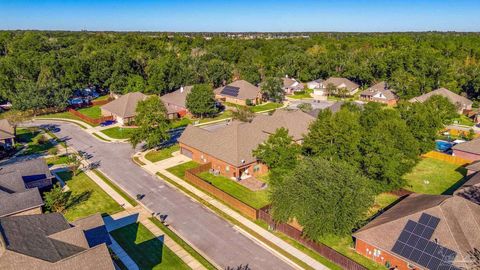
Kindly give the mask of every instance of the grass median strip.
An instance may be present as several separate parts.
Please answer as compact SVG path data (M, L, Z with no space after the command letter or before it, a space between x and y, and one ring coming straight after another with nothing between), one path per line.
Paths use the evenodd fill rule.
M180 190L187 194L210 209L219 216L223 218L232 224L237 226L265 244L276 251L292 261L301 267L305 269L314 269L308 265L304 262L297 258L293 256L289 253L280 248L265 238L233 218L203 199L168 177L158 172L157 175Z
M115 184L102 173L98 170L94 169L93 172L99 177L109 186L114 190L123 198L133 206L137 206L138 205L137 201L136 201L122 190L122 189Z
M102 137L96 133L92 133L93 135L103 141L110 142L112 141L107 139L106 139Z
M166 226L157 219L155 218L148 218L167 235L174 241L184 249L193 257L206 268L211 270L218 269L213 265L200 254L195 250L181 238Z

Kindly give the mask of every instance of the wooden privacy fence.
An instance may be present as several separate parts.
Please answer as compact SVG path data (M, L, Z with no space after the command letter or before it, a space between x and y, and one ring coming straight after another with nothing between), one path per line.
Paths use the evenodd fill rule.
M366 270L366 268L331 248L323 244L304 238L303 235L302 230L293 224L275 222L268 212L270 207L268 206L261 209L256 209L244 203L199 177L198 174L202 172L207 171L211 168L211 163L207 163L195 168L185 171L185 179L195 186L211 194L232 208L253 220L263 220L271 227L276 230L281 232L303 244L344 269L351 270Z
M211 168L211 163L207 163L200 166L186 171L185 174L185 179L194 185L206 191L219 199L234 209L240 212L244 215L254 220L258 219L257 218L257 212L258 210L246 204L227 193L221 190L214 186L210 183L204 180L196 175L202 172L207 171Z
M108 103L114 99L110 97L110 98L103 100L95 100L91 101L91 105L94 106L99 106L104 105Z
M423 154L422 157L432 158L435 159L440 160L461 166L467 165L473 161L469 160L457 156L453 156L439 152L435 151L430 151L430 152Z
M269 226L275 230L279 231L294 239L318 253L332 262L338 265L344 269L351 270L365 270L368 269L340 253L329 247L323 244L304 238L302 231L301 231L289 224L285 223L276 223L268 212L269 206L263 208L258 211L258 219L265 221Z
M70 108L69 107L68 112L80 118L84 121L92 125L97 125L101 123L106 121L113 120L113 116L103 116L99 118L92 118L85 115L81 113L74 109Z

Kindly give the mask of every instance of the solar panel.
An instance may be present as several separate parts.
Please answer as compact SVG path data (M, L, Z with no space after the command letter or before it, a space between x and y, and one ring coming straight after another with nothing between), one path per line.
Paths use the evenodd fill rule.
M393 252L418 264L426 268L435 270L439 269L452 270L459 270L451 264L456 256L456 252L445 247L438 245L435 241L429 241L441 219L427 214L422 214L418 222L408 220L392 249Z
M226 86L222 89L221 94L236 97L238 96L239 90L241 88L230 86Z

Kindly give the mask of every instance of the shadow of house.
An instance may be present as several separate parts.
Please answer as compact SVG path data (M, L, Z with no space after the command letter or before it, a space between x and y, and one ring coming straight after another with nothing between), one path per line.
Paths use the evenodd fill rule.
M162 263L164 245L163 236L157 238L142 225L139 223L134 223L116 230L110 233L119 244L135 262L140 269L152 269L156 266Z

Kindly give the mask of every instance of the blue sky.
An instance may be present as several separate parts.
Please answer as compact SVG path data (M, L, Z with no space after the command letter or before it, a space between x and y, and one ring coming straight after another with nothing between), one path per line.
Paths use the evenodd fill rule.
M149 31L357 31L361 32L368 31L480 31L480 1L464 0L406 0L402 1L398 0L368 0L311 1L257 0L215 1L211 0L197 1L188 0L182 1L150 1L144 0L124 1L99 0L95 1L47 0L28 1L24 0L0 0L0 29L84 30Z

